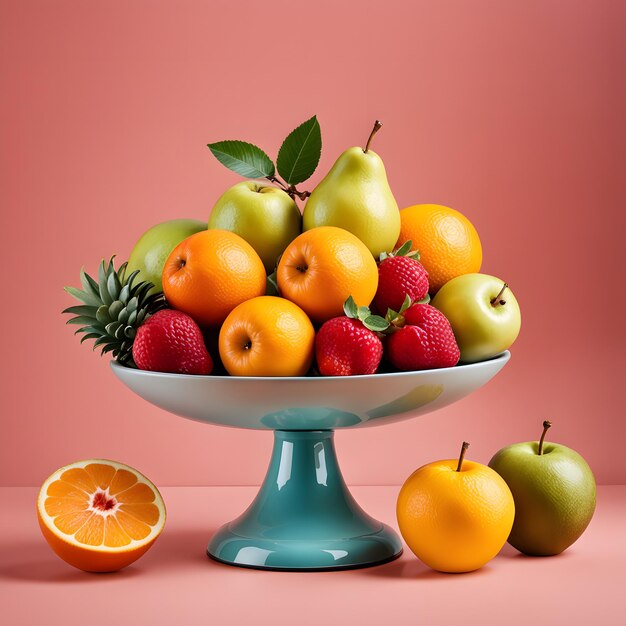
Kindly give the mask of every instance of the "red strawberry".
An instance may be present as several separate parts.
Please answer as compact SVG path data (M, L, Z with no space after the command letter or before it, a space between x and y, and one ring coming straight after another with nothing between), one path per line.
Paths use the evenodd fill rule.
M158 312L149 317L138 329L133 345L132 354L137 367L143 370L187 374L210 374L213 367L213 362L205 346L202 334L196 322L188 315L182 312L169 309L165 309Z
M398 312L408 294L411 303L419 301L426 297L429 288L428 279L428 273L416 257L417 253L411 251L412 242L409 241L393 254L382 253L379 268L379 280L378 289L374 299L375 307L382 316L386 315L388 308Z
M317 362L320 373L326 376L340 376L370 374L375 373L381 360L383 352L382 342L374 332L365 327L360 320L342 316L327 320L317 333L315 344Z
M416 370L452 367L458 363L460 356L460 352L449 322L441 312L429 304L414 304L403 313L405 325L387 338L386 343L387 357L398 370Z

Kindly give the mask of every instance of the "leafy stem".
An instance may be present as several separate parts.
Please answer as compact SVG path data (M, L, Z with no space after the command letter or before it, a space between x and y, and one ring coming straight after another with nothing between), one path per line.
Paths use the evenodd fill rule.
M310 196L312 192L306 191L301 191L296 188L295 185L288 185L282 180L276 176L272 175L266 177L269 181L279 186L287 193L292 197L297 196L300 200L304 200Z
M297 197L301 200L305 200L312 194L308 191L301 191L296 186L311 177L320 161L322 143L320 125L315 115L292 130L282 143L275 164L262 149L252 143L236 140L226 140L208 144L209 148L218 161L231 170L247 178L258 179L264 178L277 185L293 199Z

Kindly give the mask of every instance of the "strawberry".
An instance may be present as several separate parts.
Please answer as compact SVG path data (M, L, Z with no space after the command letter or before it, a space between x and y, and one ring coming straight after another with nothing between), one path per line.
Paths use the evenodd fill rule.
M392 254L383 253L378 267L379 275L378 289L374 299L375 307L381 315L385 315L389 309L396 311L401 307L407 295L411 303L422 300L427 296L429 287L428 280L428 273L419 261L419 253L411 252L412 241L407 241L402 247Z
M183 312L169 309L164 309L152 315L139 327L133 344L132 353L134 361L139 369L154 371L185 374L210 374L213 367L213 362L205 346L201 330L193 319Z
M372 315L367 307L358 307L350 295L344 306L345 316L332 318L324 323L316 335L315 349L318 368L321 374L327 376L338 376L372 374L378 369L383 353L382 343L375 331L382 330L388 326L387 322L378 316Z
M405 325L391 334L386 341L386 353L389 360L397 369L405 371L451 367L458 363L460 356L460 352L449 321L439 310L428 304L414 304L402 312Z
M367 374L375 373L380 363L383 352L382 342L374 332L366 328L361 321L344 316L333 318L325 322L317 333L315 344L317 362L320 373L325 376L341 376Z

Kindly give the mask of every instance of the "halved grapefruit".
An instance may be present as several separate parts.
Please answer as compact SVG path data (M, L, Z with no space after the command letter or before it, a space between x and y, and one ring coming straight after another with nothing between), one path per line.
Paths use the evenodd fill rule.
M127 566L144 554L157 538L163 529L166 517L165 505L159 492L152 482L136 470L124 464L108 460L91 459L74 463L61 468L51 475L42 485L37 502L38 519L43 535L57 555L68 563L82 570L94 572L115 571Z

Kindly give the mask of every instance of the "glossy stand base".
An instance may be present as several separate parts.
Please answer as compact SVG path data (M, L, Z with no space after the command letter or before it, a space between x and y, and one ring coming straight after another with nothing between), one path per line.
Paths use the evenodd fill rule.
M397 533L386 525L368 516L353 499L343 479L337 461L333 440L334 431L293 431L277 430L270 465L264 482L254 501L240 517L220 528L212 539L207 550L210 557L227 564L261 569L306 571L347 569L377 565L397 558L402 553L402 545Z

